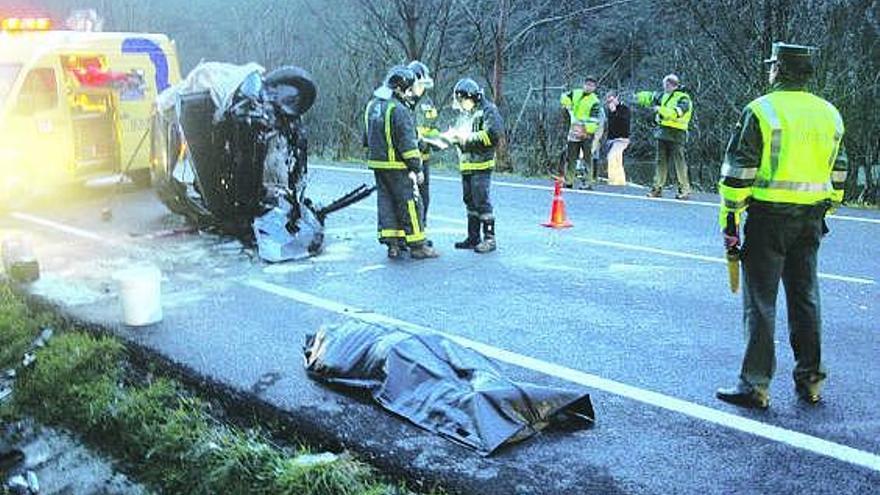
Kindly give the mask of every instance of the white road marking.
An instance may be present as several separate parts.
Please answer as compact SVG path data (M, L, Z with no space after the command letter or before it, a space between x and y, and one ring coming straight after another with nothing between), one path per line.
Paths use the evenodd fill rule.
M547 362L447 333L380 314L363 310L292 289L250 278L242 283L256 289L332 312L372 323L392 325L413 331L438 333L460 344L471 348L491 358L585 386L601 390L647 404L663 408L692 417L846 462L880 472L880 456L819 438L767 424L653 392L552 363ZM109 244L119 243L95 233L31 215L16 212L11 214L13 218L38 224L77 236Z
M357 270L356 271L357 274L361 274L369 272L386 268L386 265L382 264L377 264L379 265L369 265L361 268Z
M120 242L93 232L71 226L25 213L17 212L12 212L9 216L15 219L36 224L63 232L79 237L93 240L109 244L116 244Z
M370 323L395 326L408 331L436 333L496 360L555 377L586 387L600 390L652 406L658 407L711 423L852 464L880 472L880 456L806 434L771 425L662 394L534 358L451 334L377 313L364 310L303 292L252 278L241 283L252 288L334 313Z
M580 237L572 237L572 240L582 243L628 250L681 258L716 263L727 263L726 259L687 253L643 246L591 239ZM866 285L873 285L877 282L872 279L830 274L820 272L818 275L819 278Z
M696 200L684 201L668 198L650 198L646 196L602 191L570 190L566 189L565 194L588 195L621 198L631 200L672 203L682 205L692 205L705 207L718 208L719 204L715 202L695 201ZM554 187L535 184L526 184L493 179L493 185L512 188L547 191L553 191ZM372 171L365 168L351 166L309 165L313 169L373 175ZM880 219L849 216L836 214L827 217L831 219L875 224L880 225ZM460 183L460 178L432 175L430 180Z
M637 245L598 240L579 237L571 237L572 240L581 243L648 253L693 260L715 263L725 263L727 259L689 253ZM865 285L875 285L876 281L870 278L856 277L824 273L820 272L818 276L823 279ZM429 218L434 221L442 222L460 225L467 225L465 220L430 214ZM361 205L354 205L349 208L364 211L376 212L376 207ZM550 231L553 233L558 231Z
M429 220L459 225L467 225L467 221L463 219L443 216L441 215L429 214ZM347 209L366 211L374 213L377 211L377 207L373 206L368 206L361 204L357 204L347 207ZM427 232L431 233L433 231L429 225Z

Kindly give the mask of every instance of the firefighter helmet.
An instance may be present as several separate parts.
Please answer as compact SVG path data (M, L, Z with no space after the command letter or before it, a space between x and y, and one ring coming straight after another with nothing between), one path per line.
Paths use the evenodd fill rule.
M428 68L425 64L418 60L413 60L407 67L414 72L417 80L427 89L432 88L434 84L432 79Z
M403 93L410 89L415 83L416 79L416 75L412 70L407 67L402 65L398 65L390 69L385 79L384 83L389 89L398 91Z
M456 100L465 99L465 98L470 99L475 102L480 102L483 96L483 91L477 83L473 79L465 78L457 82L454 88L454 95Z

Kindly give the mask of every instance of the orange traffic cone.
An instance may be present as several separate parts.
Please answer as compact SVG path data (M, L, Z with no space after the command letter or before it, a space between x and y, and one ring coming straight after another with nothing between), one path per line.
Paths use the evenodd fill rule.
M549 222L541 224L544 226L557 229L565 228L569 228L574 225L566 219L565 204L562 195L562 179L559 177L555 177L555 186Z

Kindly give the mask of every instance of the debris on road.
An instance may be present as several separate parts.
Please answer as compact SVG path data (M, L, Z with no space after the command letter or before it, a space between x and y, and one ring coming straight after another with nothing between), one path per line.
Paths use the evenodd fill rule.
M364 185L323 208L305 195L308 173L306 130L301 118L313 105L318 92L311 76L299 67L283 67L263 75L264 69L257 64L237 65L218 63L203 63L196 67L185 80L163 92L157 99L158 112L153 128L153 154L157 169L156 185L159 198L173 212L182 215L200 228L235 236L248 245L257 245L260 256L271 263L320 254L324 239L324 220L328 214L368 197L374 189Z
M306 371L311 378L327 383L368 390L376 401L387 409L406 418L418 426L488 456L502 446L524 440L550 425L576 429L590 428L596 419L589 394L585 392L512 381L504 376L492 361L475 351L460 345L438 334L409 332L357 321L350 321L341 325L322 328L317 334L308 337L304 350Z

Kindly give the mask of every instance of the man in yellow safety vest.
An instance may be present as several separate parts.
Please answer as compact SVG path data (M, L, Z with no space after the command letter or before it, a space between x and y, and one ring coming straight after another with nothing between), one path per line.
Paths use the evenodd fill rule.
M656 158L656 165L652 188L648 193L648 197L661 197L666 181L670 163L675 167L678 184L676 199L687 200L690 194L690 186L684 152L690 122L693 111L693 103L690 94L686 92L675 74L669 74L663 78L663 92L642 91L636 94L637 104L654 109L656 126L654 134L657 141Z
M599 145L602 106L596 94L598 82L594 76L587 76L582 87L561 94L560 103L565 110L569 118L569 131L567 137L566 157L562 160L562 168L559 172L559 176L564 178L566 187L573 188L576 168L576 164L580 161L582 166L578 167L582 185L585 189L591 189L595 179L595 170L593 164L593 156Z
M769 406L769 385L775 369L774 335L776 300L780 278L785 288L790 338L796 363L793 374L796 394L810 405L819 402L821 385L827 374L821 362L821 331L820 298L817 276L817 254L821 239L827 231L824 220L826 212L841 202L847 173L847 162L842 140L844 129L841 115L832 104L806 90L806 84L812 74L815 48L775 42L769 59L771 92L747 104L729 143L722 167L719 188L722 201L720 219L726 247L733 248L740 244L739 227L742 213L746 211L742 255L744 319L749 339L736 387L718 389L716 395L720 400L744 407L764 409Z

